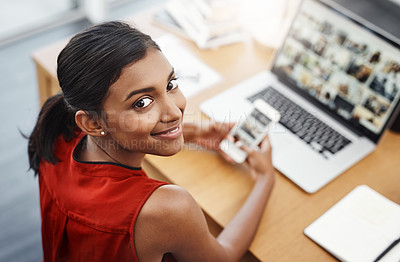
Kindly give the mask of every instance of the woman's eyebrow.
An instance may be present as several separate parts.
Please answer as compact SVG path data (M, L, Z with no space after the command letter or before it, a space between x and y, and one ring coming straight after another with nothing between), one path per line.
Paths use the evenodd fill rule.
M140 93L152 92L156 90L155 89L154 87L146 87L148 88L138 89L140 90L135 90L129 93L125 100L123 101L126 101L132 97L133 96Z
M175 73L175 71L173 67L172 70L169 75L167 81L170 81L174 75Z
M146 87L148 88L138 89L140 90L135 90L129 93L124 101L124 102L131 98L133 96L140 93L152 92L156 90L155 89L154 87ZM174 75L175 73L174 68L172 68L172 70L169 75L167 81L170 81Z

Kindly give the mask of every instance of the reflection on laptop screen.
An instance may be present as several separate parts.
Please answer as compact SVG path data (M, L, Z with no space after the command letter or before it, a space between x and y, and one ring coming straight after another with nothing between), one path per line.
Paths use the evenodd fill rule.
M375 134L379 134L397 103L400 95L400 50L364 28L354 23L321 4L313 1L304 1L300 11L277 58L273 69L291 80L299 87L330 109L354 125L361 126Z

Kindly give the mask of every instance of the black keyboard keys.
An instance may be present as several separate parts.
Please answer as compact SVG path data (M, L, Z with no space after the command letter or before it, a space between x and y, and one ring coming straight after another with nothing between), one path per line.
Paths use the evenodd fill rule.
M253 102L257 99L262 99L276 109L281 115L280 123L293 133L295 134L314 149L326 157L328 157L338 152L352 142L346 138L295 103L273 88L269 87L260 91L260 92L248 98L249 101Z

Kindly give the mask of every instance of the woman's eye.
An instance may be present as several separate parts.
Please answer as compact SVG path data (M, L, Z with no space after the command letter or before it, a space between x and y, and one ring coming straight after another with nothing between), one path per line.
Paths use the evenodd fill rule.
M178 87L178 85L177 78L174 78L176 79L173 79L168 83L167 87L167 91L170 91Z
M136 108L144 108L151 104L153 100L151 98L145 97L147 98L143 98L139 99L136 103L134 103L133 107Z

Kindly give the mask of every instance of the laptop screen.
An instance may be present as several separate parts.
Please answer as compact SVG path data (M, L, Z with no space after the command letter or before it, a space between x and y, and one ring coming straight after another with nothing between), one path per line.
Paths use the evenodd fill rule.
M362 23L323 3L311 0L305 0L302 5L294 21L286 39L276 58L272 71L284 82L301 94L309 98L320 107L335 114L339 119L346 122L369 137L376 141L381 134L388 120L399 101L400 93L400 52L399 45L381 35Z

